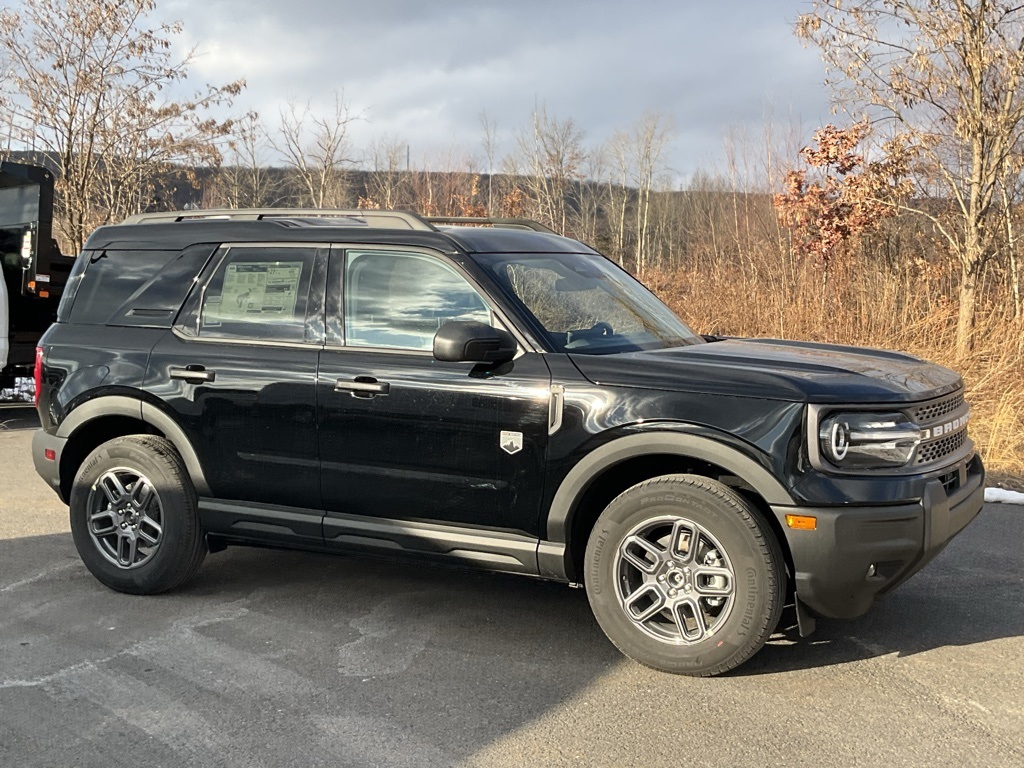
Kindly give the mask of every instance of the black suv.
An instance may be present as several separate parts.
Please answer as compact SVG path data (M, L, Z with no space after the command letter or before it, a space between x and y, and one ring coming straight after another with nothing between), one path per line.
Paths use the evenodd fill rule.
M241 543L379 555L521 573L584 586L600 626L626 655L660 670L697 675L721 674L753 655L776 628L784 604L794 603L801 634L813 630L815 616L853 618L923 566L978 514L983 502L983 466L966 434L969 411L958 374L903 354L807 343L703 337L694 333L630 275L587 246L519 220L430 220L406 213L291 210L150 214L96 230L77 260L58 314L37 355L39 430L32 444L36 468L69 506L74 541L85 564L100 581L119 592L154 593L178 587L196 571L206 553Z

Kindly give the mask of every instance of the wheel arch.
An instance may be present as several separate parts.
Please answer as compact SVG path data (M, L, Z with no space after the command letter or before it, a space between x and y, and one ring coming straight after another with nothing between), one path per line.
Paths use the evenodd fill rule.
M181 457L199 495L210 495L210 490L196 452L186 435L170 416L151 404L124 395L111 395L90 400L76 408L61 422L56 436L67 440L60 457L60 482L62 498L70 498L71 485L82 462L91 451L107 440L131 434L148 434L162 436L169 440Z
M771 505L793 505L792 498L784 486L765 468L738 450L708 437L686 433L658 432L620 437L592 451L573 467L558 487L548 512L546 535L538 550L539 567L542 574L579 582L581 575L580 565L590 531L604 507L621 492L638 483L666 474L683 473L696 474L717 479L736 478L737 488L758 510L772 529L789 565L791 558L785 534L771 509Z

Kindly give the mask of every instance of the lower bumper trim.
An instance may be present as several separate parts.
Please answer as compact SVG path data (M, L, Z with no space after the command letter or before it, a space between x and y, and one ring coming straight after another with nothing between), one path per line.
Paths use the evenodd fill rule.
M831 618L854 618L867 612L878 598L913 576L931 560L980 513L984 502L984 470L977 456L964 467L964 484L950 497L938 478L927 480L922 500L916 503L871 507L771 507L785 531L793 562L795 588L798 601L818 615ZM817 529L812 531L786 528L785 514L814 515L817 519Z
M37 429L33 435L32 450L33 463L37 472L42 478L57 494L64 503L68 503L61 490L60 477L60 467L61 457L67 440L48 433L41 429ZM46 450L53 450L55 459L46 459Z

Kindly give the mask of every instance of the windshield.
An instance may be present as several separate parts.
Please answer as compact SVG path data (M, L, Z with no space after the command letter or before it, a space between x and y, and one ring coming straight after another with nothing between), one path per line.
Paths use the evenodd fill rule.
M610 261L597 255L560 254L482 254L474 257L479 264L491 272L510 299L523 306L536 321L557 351L587 354L601 354L666 348L702 343L703 339L692 331L644 286Z

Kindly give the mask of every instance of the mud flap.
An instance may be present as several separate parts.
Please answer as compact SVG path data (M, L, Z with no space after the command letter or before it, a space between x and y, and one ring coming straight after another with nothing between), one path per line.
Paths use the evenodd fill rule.
M816 631L816 620L810 613L797 596L794 596L794 604L799 634L802 637L807 637Z

